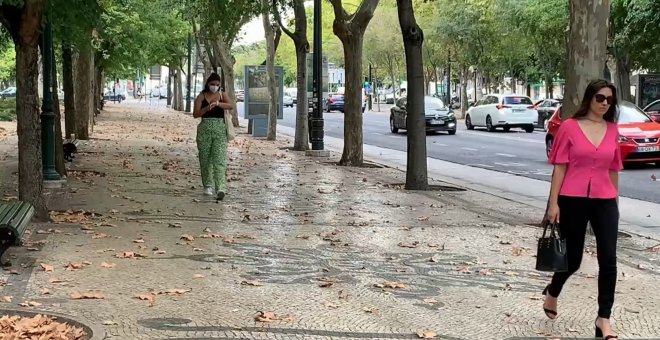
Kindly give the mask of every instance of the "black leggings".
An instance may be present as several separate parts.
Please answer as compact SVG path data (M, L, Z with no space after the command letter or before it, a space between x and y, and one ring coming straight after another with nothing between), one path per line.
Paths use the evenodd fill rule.
M555 297L559 296L564 285L568 278L579 269L582 261L587 223L590 222L596 239L597 247L597 257L599 266L598 287L598 301L599 307L598 316L604 318L610 317L613 304L617 277L616 251L619 216L618 205L616 199L597 199L582 197L576 197L560 196L558 202L560 213L560 230L567 244L568 272L554 273L549 289L549 294Z

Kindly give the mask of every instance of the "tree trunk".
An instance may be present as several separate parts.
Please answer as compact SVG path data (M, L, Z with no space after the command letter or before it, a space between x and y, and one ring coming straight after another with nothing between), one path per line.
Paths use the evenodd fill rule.
M103 86L103 68L97 64L95 67L95 72L94 91L93 96L94 114L96 115L100 114L101 105L100 103Z
M405 189L410 190L428 190L426 134L426 124L424 106L424 78L423 53L422 49L424 37L423 32L416 22L412 0L397 0L398 15L404 44L408 85L407 90L407 115L406 119L407 131L407 160Z
M38 95L38 72L39 68L38 61L38 41L41 27L43 3L39 1L26 0L23 6L20 25L12 28L16 53L16 78L17 90L16 101L18 144L19 199L31 203L35 208L37 220L47 220L48 214L45 200L43 196L43 179L39 99Z
M76 133L75 102L75 95L73 63L73 53L70 44L67 42L62 42L62 62L63 76L64 100L65 124L65 138L70 138L71 135Z
M264 9L262 16L262 21L265 34L266 46L266 70L268 78L267 85L269 97L268 126L267 135L266 139L272 141L276 140L277 134L277 110L278 101L276 80L274 70L275 48L275 33L270 21L270 6L268 0L262 0L261 2Z
M93 70L91 60L91 44L81 44L79 49L75 58L75 106L76 130L75 134L77 139L85 140L89 139L89 126L90 114L92 110L91 104L91 100L93 81Z
M172 103L172 99L173 94L172 87L172 64L170 64L168 68L167 88L167 92L166 105L171 107Z
M457 118L464 118L468 109L468 95L467 97L468 79L469 77L468 72L469 72L467 67L463 67L461 72L462 76L461 87L461 116Z
M184 103L183 88L184 87L182 83L183 78L182 75L183 74L182 70L178 67L177 66L176 73L175 72L176 76L175 80L176 82L176 100L177 110L180 111L184 111L185 109Z
M363 32L352 32L352 34L344 38L344 52L345 60L351 60L345 65L346 79L344 121L344 144L342 156L340 161L340 165L359 166L363 165L363 116L361 108L362 100L362 60Z
M363 60L362 56L364 33L380 0L363 0L357 11L350 16L343 7L341 0L330 0L334 10L335 18L333 24L333 30L335 34L342 42L346 64L346 82L344 120L344 146L342 155L339 165L362 166L363 162L363 135L362 126L363 122L362 107L362 66Z
M52 87L53 111L55 115L54 124L54 142L55 164L56 171L64 178L67 174L64 156L63 146L62 123L62 117L60 109L60 104L58 90L57 66L55 49L53 47L52 52Z
M594 79L601 78L605 64L610 6L610 0L569 0L570 26L568 35L567 52L568 57L566 75L566 85L562 111L562 118L570 117L577 111L588 83Z
M305 151L309 149L308 102L306 83L307 72L306 63L306 54L309 48L309 44L306 37L302 38L298 37L299 38L293 41L296 47L297 89L296 122L296 127L294 145L294 150L301 151Z
M608 66L613 79L612 80L617 89L617 92L621 100L632 101L630 86L630 57L629 52L616 49L613 54L612 58L608 58Z
M553 79L551 74L547 74L546 73L545 78L546 98L553 98L553 88L554 84L553 83Z
M233 64L225 69L223 65L223 67L226 80L226 92L234 103L236 102L235 89L234 83L235 81L235 75L233 67ZM239 127L239 123L237 109L229 112L232 116L232 122L235 127Z
M96 75L95 58L90 47L89 61L90 75L90 81L89 86L87 90L87 98L90 109L88 117L89 117L89 121L90 135L93 134L96 116L95 111L95 105L97 101L94 97L96 93ZM116 94L119 95L119 93Z

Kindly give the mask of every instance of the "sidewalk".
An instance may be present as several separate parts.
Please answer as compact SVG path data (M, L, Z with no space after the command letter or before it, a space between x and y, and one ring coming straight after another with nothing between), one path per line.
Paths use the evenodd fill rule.
M92 140L83 142L66 187L49 194L54 223L33 225L28 246L11 249L6 256L14 265L0 274L0 296L11 296L11 303L0 303L0 308L51 311L90 321L103 327L109 339L415 339L417 331L437 335L436 339L502 339L591 338L595 316L597 263L592 243L587 250L581 272L569 282L560 301L559 320L549 321L543 313L540 293L548 279L546 274L533 271L539 209L473 191L461 191L447 183L434 183L445 190L419 193L400 190L406 174L392 168L349 168L336 166L337 153L326 159L313 159L288 149L293 143L286 137L272 143L242 135L230 146L228 196L221 204L202 196L195 146L195 121L188 115L129 101L109 105L97 120ZM634 236L620 238L618 295L614 313L615 329L625 339L660 339L660 312L656 290L660 281L660 252L645 251L659 242ZM15 196L13 184L16 160L15 137L0 137L0 196Z

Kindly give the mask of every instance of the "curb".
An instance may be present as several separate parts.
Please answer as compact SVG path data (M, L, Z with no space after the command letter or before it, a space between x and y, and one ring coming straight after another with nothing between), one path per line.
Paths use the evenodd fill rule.
M105 339L106 335L105 330L100 326L89 321L84 318L78 317L74 318L74 317L48 311L32 310L4 309L0 309L0 315L16 315L24 317L32 317L39 314L54 317L59 321L63 321L70 325L83 328L87 334L91 334L91 337L86 338L86 340L100 340Z

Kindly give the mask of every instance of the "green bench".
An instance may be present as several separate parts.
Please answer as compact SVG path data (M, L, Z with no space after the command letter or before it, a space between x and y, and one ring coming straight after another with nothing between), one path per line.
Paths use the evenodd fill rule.
M35 212L34 208L30 203L24 202L16 202L12 203L8 203L0 204L0 258L9 247L19 245L21 244L21 240Z

